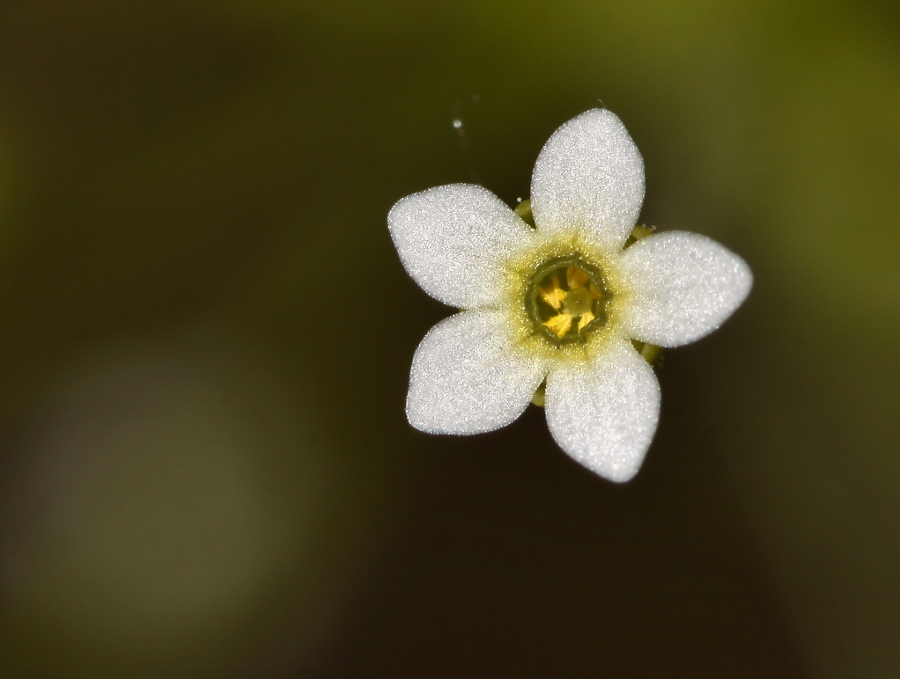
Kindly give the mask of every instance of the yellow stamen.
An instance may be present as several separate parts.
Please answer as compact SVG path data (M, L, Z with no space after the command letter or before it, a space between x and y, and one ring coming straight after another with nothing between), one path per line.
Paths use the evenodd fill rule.
M570 329L574 318L569 314L558 314L542 324L548 328L557 335L557 337L562 338Z
M599 299L603 296L596 287L592 281L588 288L590 295L593 299Z
M591 311L586 311L581 317L577 327L578 332L581 332L590 322L594 320L595 316Z
M570 265L567 269L566 276L569 289L571 290L582 287L589 281L590 277L585 271L574 265Z
M559 310L562 303L566 295L566 291L561 289L558 278L554 275L548 285L539 287L538 291L543 301L545 302L555 310Z

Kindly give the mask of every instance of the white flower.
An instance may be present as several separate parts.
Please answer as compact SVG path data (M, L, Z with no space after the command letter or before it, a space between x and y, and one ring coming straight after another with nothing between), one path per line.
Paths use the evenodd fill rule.
M532 178L533 227L490 192L479 186L460 184L437 187L400 199L388 216L389 229L405 269L430 296L463 311L433 326L420 344L413 359L406 412L413 427L429 433L472 434L496 430L516 420L544 382L548 426L556 442L571 457L607 479L625 482L637 472L657 427L661 390L652 368L635 349L631 339L667 348L687 344L715 330L746 299L753 277L744 260L705 236L678 231L650 235L625 248L636 222L644 196L644 161L620 120L607 109L593 109L569 121L554 133L539 155Z

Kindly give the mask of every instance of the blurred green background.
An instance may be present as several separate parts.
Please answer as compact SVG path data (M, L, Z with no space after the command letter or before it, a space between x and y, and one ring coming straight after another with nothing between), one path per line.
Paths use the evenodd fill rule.
M0 677L610 677L883 678L900 676L900 365L894 353L900 338L900 9L886 1L627 2L466 0L458 3L207 0L57 3L40 0L0 8ZM471 438L431 437L409 429L402 408L411 355L427 328L449 313L405 276L386 231L385 214L398 198L433 185L472 180L452 119L461 116L480 181L510 204L527 195L533 161L552 130L600 100L623 119L644 156L648 177L642 222L705 233L746 257L756 275L749 302L718 332L665 358L661 425L640 475L624 487L594 477L557 450L535 408L506 430Z

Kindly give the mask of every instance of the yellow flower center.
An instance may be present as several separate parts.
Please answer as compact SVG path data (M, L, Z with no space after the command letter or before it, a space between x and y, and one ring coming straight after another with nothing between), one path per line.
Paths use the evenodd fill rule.
M526 307L536 331L555 345L576 341L584 341L587 334L604 325L607 318L606 307L611 298L600 271L577 254L553 258L540 266L532 277L526 291Z

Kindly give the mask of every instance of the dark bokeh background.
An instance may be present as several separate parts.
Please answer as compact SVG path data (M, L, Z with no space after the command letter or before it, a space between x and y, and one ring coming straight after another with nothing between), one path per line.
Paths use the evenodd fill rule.
M878 678L900 676L900 429L897 425L900 327L900 115L900 16L891 2L468 1L455 3L209 0L7 3L0 10L0 677L595 677ZM533 160L553 129L601 100L624 120L645 157L649 187L642 222L708 234L747 258L757 277L752 297L722 330L697 344L669 352L659 374L665 399L659 432L638 478L621 487L594 477L556 449L536 408L504 431L472 438L430 437L410 430L402 413L410 357L426 329L449 312L405 277L386 231L385 215L396 199L429 186L472 179L452 118L462 118L478 178L510 204L527 195Z

